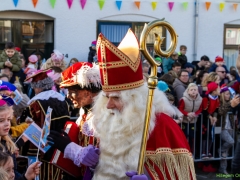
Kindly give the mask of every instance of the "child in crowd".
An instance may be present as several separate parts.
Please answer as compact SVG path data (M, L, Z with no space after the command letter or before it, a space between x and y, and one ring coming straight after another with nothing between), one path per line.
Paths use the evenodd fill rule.
M30 165L27 170L25 174L17 178L15 178L14 168L14 164L13 159L9 154L0 151L0 168L6 172L7 174L7 179L10 180L15 180L13 179L22 180L31 180L35 179L35 176L39 174L40 169L39 167L41 163L42 162L36 162ZM1 180L3 180L2 178Z
M0 179L3 180L9 180L9 176L7 172L2 168L0 168Z
M78 62L79 62L77 58L72 58L69 63L67 68Z
M91 63L95 62L96 58L96 40L95 40L91 42L91 46L89 48L88 58L88 62Z
M20 58L19 53L15 50L15 46L13 42L9 42L5 44L5 48L0 57L0 69L7 68L8 68L13 72L19 72L22 67L22 62Z
M184 93L182 98L180 99L179 104L179 110L183 113L184 117L183 118L182 129L185 135L188 139L189 144L193 154L194 151L194 136L195 129L194 124L195 124L197 120L197 116L202 112L202 98L199 93L198 91L198 87L196 84L192 83L190 83Z
M52 51L55 53L52 53L50 58L41 66L41 70L45 70L49 69L53 66L55 66L59 67L63 70L67 69L66 68L66 64L64 59L64 55L59 51L57 50Z
M186 54L187 50L187 46L183 45L181 45L180 48L180 50L178 58L178 62L181 63L181 67L184 68L184 67L187 62L187 58Z
M215 72L217 67L220 66L221 66L225 69L227 74L229 73L229 72L225 64L223 63L225 63L223 58L219 56L218 55L215 59L215 63L212 64L208 72L210 73L211 72Z
M218 150L220 158L222 158L220 162L219 172L221 173L228 174L226 170L227 168L227 162L226 157L227 159L229 149L234 146L234 140L233 136L234 130L234 119L236 119L236 116L233 114L227 114L232 111L232 109L230 103L231 95L229 89L230 88L225 85L222 85L220 93L221 93L220 98L221 106L220 104L219 111L219 121L218 125L222 127L221 133L221 137L223 142L221 146Z
M14 143L9 136L9 132L11 124L11 120L13 117L13 112L12 108L8 106L7 102L1 99L0 102L0 119L1 117L0 126L0 151L6 152L7 154L11 155L16 166L16 159L14 153L17 149ZM14 169L16 178L19 174L16 169L17 168L15 165Z
M204 159L212 158L211 147L212 147L212 143L214 139L214 128L217 121L218 109L218 108L220 104L218 96L220 93L220 89L218 84L214 82L210 82L207 86L207 92L205 93L206 95L203 99L202 112L203 116L202 133L202 153L201 158ZM208 146L207 144L208 141Z

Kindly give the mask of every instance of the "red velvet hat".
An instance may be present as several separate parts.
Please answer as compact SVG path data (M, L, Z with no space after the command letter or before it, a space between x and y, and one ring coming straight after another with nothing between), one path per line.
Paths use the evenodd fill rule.
M118 47L112 44L108 39L104 37L104 35L100 33L98 37L97 46L97 52L102 84L102 89L105 91L117 91L131 89L136 88L140 86L144 83L139 48L139 44L137 39L133 32L129 29L123 40L121 42Z
M79 84L82 88L85 87L91 87L90 84L94 85L96 87L100 87L101 85L100 75L98 66L96 64L92 64L87 62L77 62L62 72L61 77L62 75L62 82L60 83L60 87L67 87Z

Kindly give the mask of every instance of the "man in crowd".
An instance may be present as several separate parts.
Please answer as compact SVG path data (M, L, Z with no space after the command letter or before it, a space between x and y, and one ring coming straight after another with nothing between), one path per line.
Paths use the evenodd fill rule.
M226 69L224 67L220 66L219 65L216 69L216 73L219 75L220 79L220 86L222 86L223 84L227 84L232 80L228 78L231 78L230 74L227 75L226 73Z
M68 89L68 97L72 102L75 108L80 108L80 115L76 122L80 129L79 136L79 145L82 147L86 147L90 144L96 146L97 142L93 135L92 118L93 116L92 111L93 99L101 90L101 82L99 70L98 66L94 64L81 62L77 62L62 72L62 81L60 87ZM65 145L64 147L65 142L64 139L58 138L60 135L60 133L51 131L52 135L50 140L55 142L53 146L64 152ZM81 171L83 176L86 170L85 166L81 166ZM73 180L73 177L66 176L65 179ZM72 155L66 153L64 158L67 158ZM74 162L78 165L81 164L77 162L77 158ZM56 143L56 139L58 139L59 143ZM81 179L83 177L80 177L77 179ZM72 151L68 151L69 153ZM80 162L83 163L85 162Z
M192 63L195 67L196 72L198 70L204 70L206 65L209 61L209 57L205 55L203 55L200 60L201 61L193 61Z
M178 62L174 62L172 65L172 70L177 74L180 72L181 68L181 64Z
M194 66L190 63L187 62L184 67L184 69L185 69L189 72L189 76L192 76L193 74Z
M95 105L93 111L94 116L93 120L94 134L100 141L100 155L98 164L96 163L98 157L90 150L83 153L84 149L69 142L64 150L64 154L75 151L68 158L76 162L82 162L87 159L89 164L94 170L93 180L120 180L141 178L142 180L153 179L196 179L195 174L192 156L189 150L189 146L183 133L179 127L170 116L175 114L165 95L160 90L155 90L153 105L151 112L150 126L146 152L145 171L145 175L137 175L136 171L137 167L144 124L144 114L146 109L148 88L143 79L139 48L138 42L133 32L130 29L118 48L114 46L101 33L99 36L97 49L103 90L96 98ZM70 138L63 136L65 140ZM54 144L59 143L54 140Z

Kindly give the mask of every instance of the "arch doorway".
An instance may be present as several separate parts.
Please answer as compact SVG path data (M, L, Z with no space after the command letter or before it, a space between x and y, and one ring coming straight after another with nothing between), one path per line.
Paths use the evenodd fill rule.
M0 14L0 50L3 50L5 43L11 41L15 43L15 46L20 47L23 54L26 60L28 61L28 57L32 54L37 54L41 55L42 59L45 58L45 59L49 58L54 48L54 18L38 13L26 11L2 11Z

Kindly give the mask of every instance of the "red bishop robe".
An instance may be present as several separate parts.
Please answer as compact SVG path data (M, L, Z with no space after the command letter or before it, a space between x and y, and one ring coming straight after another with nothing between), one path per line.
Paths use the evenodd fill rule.
M146 154L146 158L145 167L149 174L151 179L158 180L183 180L196 179L193 160L188 143L185 136L180 128L177 124L172 118L165 114L161 113L156 115L156 123L154 128L150 135L147 143Z

